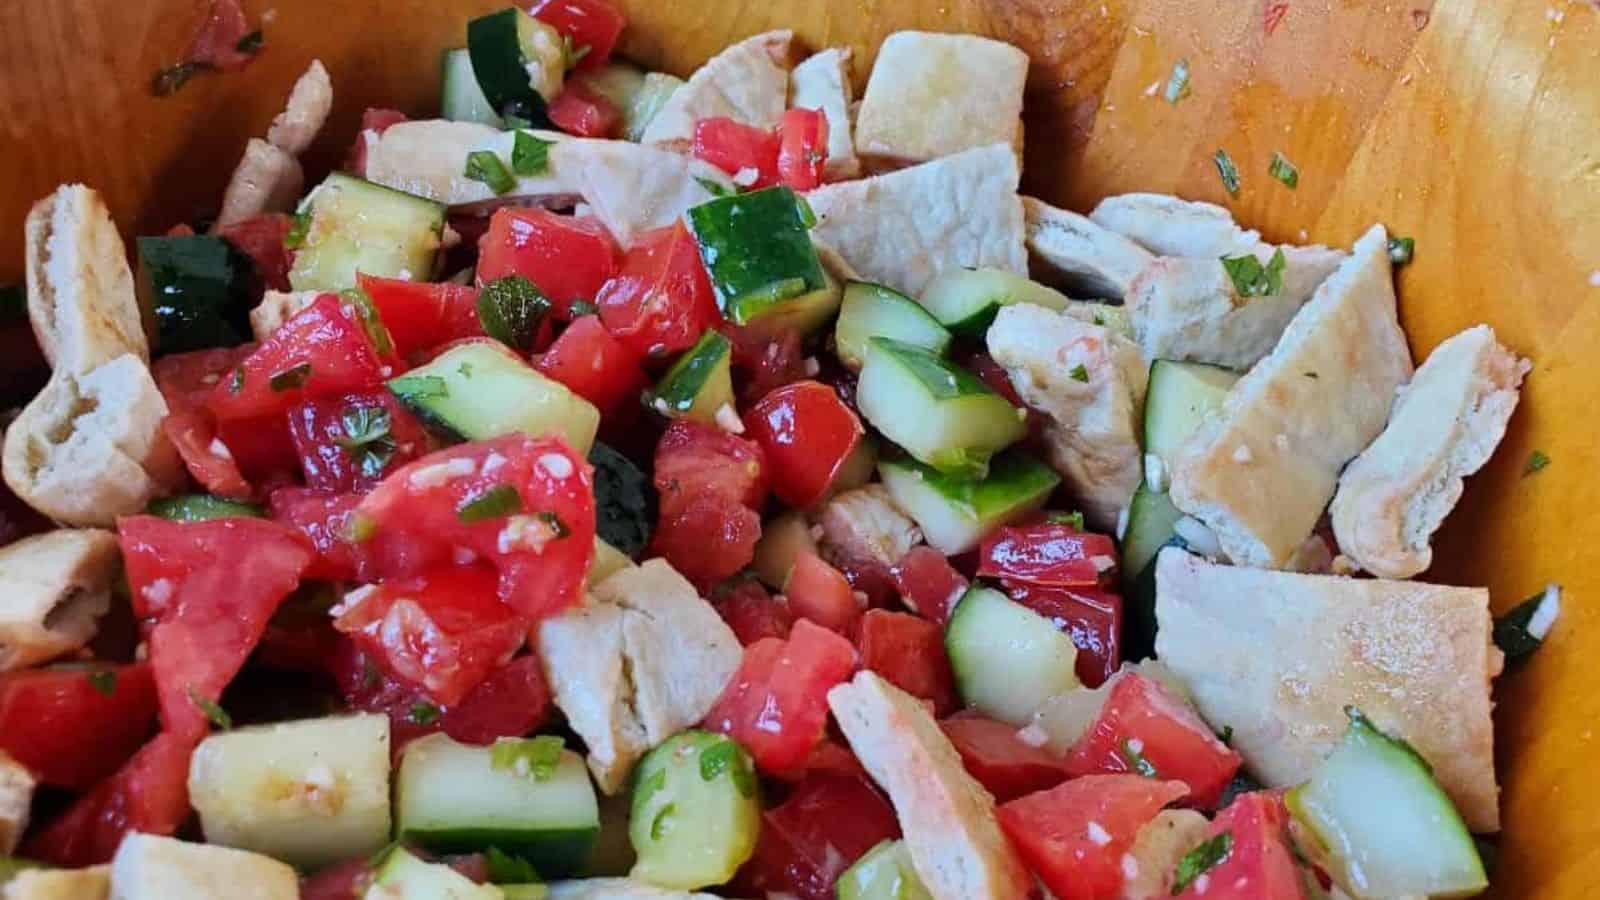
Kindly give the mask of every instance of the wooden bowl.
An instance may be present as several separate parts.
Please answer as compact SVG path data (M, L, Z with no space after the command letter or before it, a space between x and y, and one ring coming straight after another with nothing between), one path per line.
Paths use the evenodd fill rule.
M1033 57L1028 100L1027 190L1081 210L1105 194L1134 190L1169 191L1226 205L1272 240L1347 243L1373 220L1416 238L1416 259L1400 276L1402 317L1417 356L1462 327L1485 320L1535 365L1509 436L1445 527L1431 580L1489 586L1500 610L1554 581L1567 588L1562 616L1545 650L1499 683L1498 740L1505 826L1495 877L1497 897L1577 898L1600 893L1600 610L1600 552L1595 441L1600 382L1600 6L1591 0L966 0L634 0L624 51L642 63L683 73L734 39L773 27L792 27L812 47L853 44L858 82L869 72L873 48L890 31L911 28L984 33L1017 43ZM311 158L312 168L334 164L353 138L362 108L387 105L420 117L435 114L440 48L460 44L467 17L502 4L493 0L394 0L332 4L325 0L245 0L253 20L272 5L263 55L241 74L200 76L173 98L155 99L147 88L153 71L180 58L204 3L194 0L10 2L0 5L0 225L0 283L20 274L21 221L28 206L62 180L81 180L101 189L129 233L160 232L175 222L212 212L247 136L262 134L307 60L320 56L334 76L337 114ZM1211 159L1219 147L1232 155L1243 177L1237 198L1224 193ZM1192 66L1191 95L1174 106L1160 94L1180 57ZM1291 191L1266 175L1275 150L1299 166L1299 186ZM1547 470L1525 476L1523 465L1536 448L1553 460Z

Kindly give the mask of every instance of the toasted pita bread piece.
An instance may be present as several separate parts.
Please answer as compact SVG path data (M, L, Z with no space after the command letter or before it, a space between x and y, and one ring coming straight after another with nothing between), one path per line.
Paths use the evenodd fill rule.
M641 143L686 153L692 143L695 123L705 118L724 117L763 129L772 129L778 124L787 105L793 32L786 30L777 30L756 35L728 47L705 63L671 95L644 131Z

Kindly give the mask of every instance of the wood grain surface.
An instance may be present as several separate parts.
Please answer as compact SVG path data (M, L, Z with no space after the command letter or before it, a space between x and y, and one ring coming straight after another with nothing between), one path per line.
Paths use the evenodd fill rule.
M1506 828L1498 856L1497 897L1581 898L1600 894L1600 552L1594 417L1600 406L1600 7L1594 0L1181 0L642 0L629 3L628 56L682 74L733 39L773 27L793 27L809 47L852 44L862 84L878 40L898 28L975 32L1011 40L1033 56L1027 103L1027 189L1082 210L1107 193L1152 189L1222 203L1274 239L1345 243L1374 220L1417 239L1416 261L1401 274L1403 319L1418 355L1460 328L1484 320L1536 364L1508 441L1445 528L1434 580L1488 585L1501 609L1555 580L1567 588L1562 617L1545 651L1501 681L1498 720ZM43 4L0 1L0 284L20 275L21 221L29 205L62 180L83 180L104 192L125 230L149 233L210 212L247 136L262 134L306 61L319 56L334 76L337 114L310 159L313 170L335 164L350 143L363 106L391 106L417 116L436 112L438 51L461 43L464 20L499 3L484 0L389 0L383 3L331 3L326 0L245 0L253 19L272 6L263 56L241 74L200 76L175 97L157 100L147 89L153 71L181 56L200 12L200 0L56 0ZM1179 58L1191 65L1191 93L1175 105L1161 95ZM1238 196L1224 192L1211 158L1226 149L1242 173ZM1275 151L1299 167L1300 183L1292 192L1266 174ZM1547 470L1524 477L1523 464L1536 447L1554 460Z

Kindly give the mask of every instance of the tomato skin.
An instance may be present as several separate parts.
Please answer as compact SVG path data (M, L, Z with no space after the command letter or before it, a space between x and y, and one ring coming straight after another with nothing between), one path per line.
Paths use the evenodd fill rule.
M1132 671L1118 677L1093 724L1072 748L1067 759L1073 776L1133 771L1133 764L1126 749L1134 741L1133 748L1153 767L1158 777L1187 784L1190 803L1200 808L1212 808L1243 762L1239 754L1221 742L1191 708L1157 681Z
M797 108L785 111L778 129L780 147L776 165L780 181L797 191L807 191L822 185L823 171L828 157L829 125L826 117L820 110Z
M479 243L480 252L476 282L481 286L508 275L523 275L550 300L554 316L563 321L572 319L571 304L575 301L593 302L602 287L617 272L617 249L605 227L595 219L559 215L540 208L501 207L492 214L489 228Z
M16 671L0 675L0 748L32 771L40 783L83 791L114 772L138 749L152 730L157 710L155 684L147 662L124 665L99 664L86 668L46 668ZM110 693L103 693L90 678L92 673L109 680Z
M1044 586L1063 587L1092 587L1101 583L1114 568L1115 544L1109 536L1086 532L1065 524L1040 523L1031 525L1003 527L982 541L978 575Z
M261 283L267 290L290 291L288 274L293 262L293 252L285 247L284 242L292 226L292 217L285 213L262 213L246 219L217 227L216 234L228 242L238 251L251 259Z
M334 492L360 491L369 489L380 481L383 475L428 451L428 437L422 425L389 391L380 389L304 401L289 410L289 429L307 486L313 489ZM350 437L344 422L345 416L367 409L369 415L386 416L389 423L388 434L394 450L380 468L362 464L346 445Z
M126 833L135 831L166 836L173 835L190 814L187 786L189 759L198 740L163 732L147 743L113 775L76 800L67 810L35 832L21 849L24 856L64 867L82 867L109 862Z
M608 138L616 136L621 122L621 113L610 100L594 91L581 81L568 81L561 92L548 108L547 113L553 124L567 133L588 138Z
M365 178L366 173L366 135L369 131L380 136L388 127L409 120L405 114L394 109L368 107L363 111L360 122L360 128L352 145L346 156L343 168L354 175Z
M436 569L422 575L386 583L349 594L334 627L352 636L358 645L398 678L421 685L435 701L446 706L458 703L494 669L507 663L524 641L528 623L497 598L498 577L492 568L482 564Z
M739 392L740 405L752 404L778 389L807 378L801 335L797 331L788 330L773 334L764 334L758 329L737 326L725 320L716 327L732 344L732 363L735 369L744 376L744 383Z
M891 568L895 586L905 604L920 615L942 626L948 623L949 617L955 606L968 587L968 580L952 566L945 556L927 545L919 545L911 549Z
M282 414L299 400L382 386L385 379L384 366L363 327L352 310L335 294L325 294L287 321L211 391L207 405L220 421L243 419ZM274 376L284 377L304 366L310 366L299 386L271 387Z
M1207 832L1208 839L1224 832L1232 833L1232 846L1226 857L1204 873L1208 880L1202 885L1194 881L1178 897L1193 900L1305 900L1306 896L1290 847L1287 829L1288 814L1279 792L1259 791L1240 795L1213 820Z
M940 726L960 755L967 771L1002 802L1053 787L1068 778L1067 761L1042 747L1035 747L1021 741L1016 726L975 715L963 713L941 721Z
M476 286L447 283L430 283L375 277L362 273L357 276L359 285L375 306L394 343L396 351L403 358L412 359L414 355L457 339L485 336L476 308L479 291Z
M719 582L740 572L754 559L755 548L761 534L760 515L748 507L717 497L696 497L673 513L662 512L648 552L664 558L704 594Z
M801 552L796 558L785 587L785 595L797 618L803 618L843 635L854 633L856 622L861 618L862 608L850 583L842 573L813 553Z
M499 574L499 598L533 622L578 603L594 551L595 517L592 467L560 438L533 438L521 433L444 449L414 461L389 475L359 505L356 514L371 538L395 541L408 549L404 555L386 554L388 561L403 567L383 573L386 579L406 577L436 566L459 562L462 549L491 564ZM519 512L466 522L457 511L502 486L515 490Z
M1031 869L1059 900L1116 900L1122 885L1121 857L1133 845L1138 829L1151 820L1163 807L1187 793L1182 783L1150 779L1135 775L1091 775L1065 782L1056 787L1007 802L996 809L997 820ZM1098 841L1089 834L1091 822L1099 827Z
M727 117L715 117L698 120L695 124L693 139L693 156L711 164L735 177L743 170L753 170L756 174L756 180L745 188L755 190L779 184L779 165L780 141L776 133L742 123Z
M317 552L304 576L309 579L336 581L373 582L392 572L412 573L421 571L437 557L437 546L424 536L385 531L359 543L350 540L354 514L362 499L361 495L350 493L338 494L297 487L281 487L269 494L269 509L272 519L299 533Z
M626 22L625 14L608 0L534 0L526 7L529 13L572 39L573 48L589 47L589 52L573 67L578 71L590 71L602 67L609 59Z
M300 900L360 900L366 893L376 875L372 862L364 857L330 865L302 878L300 886Z
M911 695L932 702L936 715L947 715L958 706L953 674L944 646L943 629L935 623L914 615L872 608L861 618L857 643L863 668L872 670Z
M787 639L796 619L786 598L769 594L761 584L752 580L744 580L735 585L729 593L715 604L719 614L734 632L744 647L764 638Z
M639 236L626 252L614 277L601 287L595 301L605 328L642 358L658 358L689 349L706 330L722 320L696 241L681 222Z
M856 652L846 639L805 619L797 621L787 641L768 637L746 647L742 663L704 720L705 728L731 735L750 752L758 768L765 772L781 772L801 765L822 738L828 715L827 691L850 676L857 666Z
M153 361L152 372L170 412L162 422L162 431L174 445L190 474L211 493L236 499L249 499L253 492L230 448L219 438L217 421L205 404L213 388L255 349L254 343L235 348L221 348L168 355ZM266 429L272 428L271 420L259 424Z
M1087 688L1100 687L1119 667L1123 612L1122 597L1097 588L1046 587L1006 582L1005 589L1012 599L1042 615L1071 637L1078 652L1075 663L1076 675Z
M703 590L741 570L752 561L761 526L758 511L768 491L766 457L758 444L701 423L676 418L663 435L655 452L653 481L659 495L658 525L652 543L653 552L663 557Z
M746 413L744 418L747 434L762 446L771 465L774 492L788 505L799 508L812 506L824 497L838 472L863 438L864 429L857 415L847 407L832 388L817 381L803 380L779 388L767 394Z
M560 382L591 403L604 415L610 414L629 401L636 401L648 383L637 354L608 333L596 315L585 315L574 320L539 359L535 366L538 371Z
M839 875L879 842L900 837L900 829L892 807L864 776L817 772L802 779L784 803L764 813L757 849L735 880L742 894L788 893L810 900L832 900Z

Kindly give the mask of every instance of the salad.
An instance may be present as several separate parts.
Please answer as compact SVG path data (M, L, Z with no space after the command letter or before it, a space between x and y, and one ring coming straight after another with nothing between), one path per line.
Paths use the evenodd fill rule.
M300 161L333 109L331 74L313 60L264 137L249 141L214 219L124 242L94 189L65 184L26 219L27 282L8 293L52 367L47 386L5 416L0 574L0 873L5 900L798 897L807 900L1461 897L1485 890L1498 815L1491 682L1546 637L1560 605L1554 586L1495 622L1486 590L1424 583L1432 536L1503 437L1529 366L1482 325L1448 339L1415 366L1399 323L1392 273L1414 246L1375 225L1347 249L1273 244L1214 205L1147 193L1108 197L1085 216L1019 194L1026 54L978 35L896 32L884 42L858 101L848 48L804 54L787 30L748 37L682 80L614 57L625 20L606 0L539 0L472 19L442 61L438 118L369 108L343 167L312 182Z

